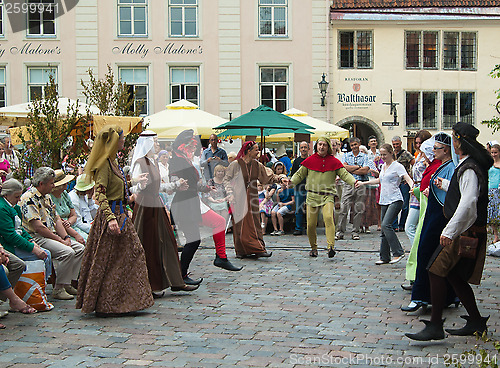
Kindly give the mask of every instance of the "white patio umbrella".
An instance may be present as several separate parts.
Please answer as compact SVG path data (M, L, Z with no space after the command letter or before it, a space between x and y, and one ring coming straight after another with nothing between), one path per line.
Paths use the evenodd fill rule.
M19 126L26 125L28 115L31 111L30 107L32 102L25 102L27 103L18 104L0 108L0 125ZM58 108L61 116L65 116L68 110L68 106L76 106L77 101L69 98L62 97L58 99ZM99 108L78 101L78 113L85 116L88 108L92 114L99 114Z
M166 109L144 118L144 124L148 124L147 129L156 132L159 138L175 139L180 132L187 129L193 129L197 135L201 135L201 139L207 139L210 135L214 133L213 128L228 121L216 115L215 115L199 109L198 106L186 100L181 100L166 106Z
M301 122L314 127L313 133L311 136L311 142L317 139L321 136L327 136L330 138L344 139L349 137L349 131L346 129L340 127L309 116L306 112L299 110L295 108L291 108L291 109L284 111L283 114L291 117Z

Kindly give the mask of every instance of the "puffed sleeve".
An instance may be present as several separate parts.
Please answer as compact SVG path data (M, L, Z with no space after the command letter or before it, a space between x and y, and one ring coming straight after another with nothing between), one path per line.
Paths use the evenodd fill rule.
M110 165L106 164L97 170L94 176L95 186L95 198L99 204L100 208L104 213L108 222L116 218L111 209L108 201L107 194L107 190L109 183L110 175L112 175Z

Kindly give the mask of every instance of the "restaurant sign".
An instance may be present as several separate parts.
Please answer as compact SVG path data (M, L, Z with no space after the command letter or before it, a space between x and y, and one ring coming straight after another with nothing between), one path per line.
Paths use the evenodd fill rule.
M337 92L337 103L340 104L347 109L366 109L373 105L372 104L376 102L376 95L371 95L359 92L362 90L362 82L367 82L369 78L361 77L345 77L344 81L348 83L352 90L348 92Z

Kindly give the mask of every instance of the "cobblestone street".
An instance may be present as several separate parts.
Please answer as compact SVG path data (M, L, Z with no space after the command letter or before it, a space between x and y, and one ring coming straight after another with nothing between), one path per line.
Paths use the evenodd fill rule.
M361 241L342 240L337 242L337 256L332 259L327 259L325 235L319 236L320 253L318 258L309 258L307 236L264 237L273 256L268 259L247 259L234 261L246 267L240 272L229 272L213 266L214 253L212 239L205 239L191 266L193 277L205 277L199 290L192 293L167 293L165 297L156 300L153 307L135 316L116 318L97 318L74 309L74 301L53 301L55 310L30 316L12 313L2 320L8 329L1 331L2 347L0 366L5 367L216 367L296 367L317 366L346 367L350 366L443 367L446 359L474 347L475 338L449 337L440 342L418 343L404 337L405 332L420 330L424 325L418 321L421 312L407 314L400 311L400 306L409 302L409 293L400 287L404 280L405 260L397 264L377 266L373 263L378 259L379 232L361 235ZM482 286L475 288L482 315L491 315L489 322L490 333L499 339L500 321L498 314L500 269L498 258L487 257ZM459 316L466 313L461 307L445 310L446 327L464 324ZM227 236L228 256L233 259L232 237ZM405 234L399 233L405 248L409 252L409 244ZM0 309L9 308L5 302Z

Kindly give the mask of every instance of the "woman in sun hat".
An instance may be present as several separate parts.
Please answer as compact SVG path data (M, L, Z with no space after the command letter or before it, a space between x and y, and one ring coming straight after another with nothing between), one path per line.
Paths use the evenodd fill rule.
M93 198L93 195L95 183L94 181L87 182L86 175L84 174L77 177L75 186L71 192L68 195L73 205L77 218L75 223L73 226L76 231L86 240L87 240L90 229L99 207L95 202Z

